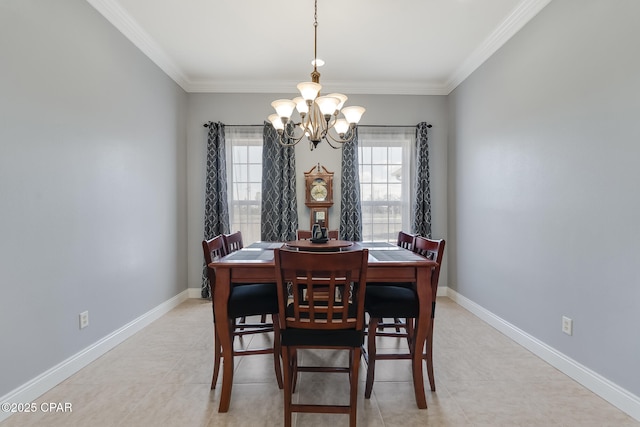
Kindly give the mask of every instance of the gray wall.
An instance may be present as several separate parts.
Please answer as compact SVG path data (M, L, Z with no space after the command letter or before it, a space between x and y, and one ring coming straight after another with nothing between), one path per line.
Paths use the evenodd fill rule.
M552 2L512 39L450 95L449 169L450 285L456 291L542 341L635 394L640 396L640 341L637 330L640 320L640 226L639 169L640 57L638 53L640 2L633 0L604 1L564 0ZM574 336L561 333L561 315L574 318Z
M0 357L0 397L186 289L186 94L84 0L37 1L33 0L3 0L0 4L0 319L2 333ZM90 327L79 331L78 314L88 309L90 316Z
M232 125L261 124L273 110L270 105L273 100L284 97L293 98L295 93L287 94L189 94L188 133L188 210L189 238L188 251L189 287L199 288L201 284L202 265L203 259L201 243L203 237L204 199L207 129L202 126L209 120ZM414 126L422 120L434 125L429 133L433 236L447 239L447 223L447 100L446 96L410 96L349 95L348 105L362 105L367 109L361 124L407 125ZM299 228L309 228L309 212L304 202L304 172L309 170L319 162L334 173L334 194L339 196L341 185L341 150L333 150L323 141L315 151L310 151L306 143L302 142L296 146L297 190ZM330 228L337 228L339 224L340 201L338 197L330 211ZM440 277L440 284L446 287L448 276L444 270Z
M431 157L434 235L448 238L448 250L441 282L558 350L640 396L640 378L636 375L640 346L635 328L640 322L638 274L640 230L637 182L640 132L635 122L640 108L640 60L637 54L639 3L634 0L602 1L565 0L553 2L449 96L352 96L350 103L368 107L363 123L413 125L422 120L432 123ZM186 94L83 0L5 0L0 3L0 318L3 333L0 357L0 397L189 287L200 287L205 139L204 122L211 120L234 124L258 124L271 112L270 101L284 94ZM319 161L339 174L339 153L324 147L311 153L303 145L297 150L299 175ZM572 338L560 332L560 316L573 317L576 326ZM78 330L78 312L90 311L90 327ZM301 225L308 216L299 184ZM337 223L339 205L335 207L330 221Z

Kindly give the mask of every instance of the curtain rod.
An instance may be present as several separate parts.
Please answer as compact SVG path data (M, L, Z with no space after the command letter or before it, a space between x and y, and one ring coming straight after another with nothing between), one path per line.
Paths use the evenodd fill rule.
M369 127L384 128L390 127L401 128L413 128L417 125L358 125L358 127L362 127L365 128ZM254 124L250 125L225 125L225 127L261 127L265 125L263 124ZM202 126L206 127L209 127L209 123L206 123ZM432 128L432 124L427 124L427 128Z

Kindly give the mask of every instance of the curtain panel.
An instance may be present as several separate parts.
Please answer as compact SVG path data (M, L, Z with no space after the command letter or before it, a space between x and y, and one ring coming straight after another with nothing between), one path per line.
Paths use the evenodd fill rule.
M431 209L430 186L428 143L428 129L430 126L425 122L421 122L416 127L416 148L415 152L416 156L415 181L415 200L413 208L413 223L412 232L421 236L431 238Z
M262 180L261 231L261 241L287 241L295 239L298 222L296 188L295 146L282 146L278 141L279 137L274 127L265 121L263 133L264 144L263 149Z
M227 185L227 173L225 147L225 124L209 122L208 126L206 175L205 186L205 207L204 230L204 239L208 240L220 234L229 233L229 215ZM208 278L206 265L203 267L201 296L208 299L211 295L211 289Z
M352 141L344 144L342 149L341 186L341 206L340 229L339 235L341 240L362 241L362 214L359 173L358 148L358 128L354 129L355 135Z

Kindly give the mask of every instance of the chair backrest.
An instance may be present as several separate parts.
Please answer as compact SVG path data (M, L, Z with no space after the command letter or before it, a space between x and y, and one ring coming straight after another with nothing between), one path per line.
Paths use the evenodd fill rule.
M302 230L298 229L296 232L296 236L297 240L303 240L310 239L312 238L312 234L311 230Z
M223 235L226 253L229 254L243 248L243 240L241 232L237 231L238 232Z
M224 239L222 235L219 235L209 240L204 240L202 243L205 261L206 265L226 255L227 254L224 243Z
M364 303L368 257L368 249L354 251L321 253L292 251L285 249L274 249L274 255L278 287L280 328L323 329L349 329L362 330L364 326Z
M296 238L299 240L304 240L311 239L312 237L312 232L309 230L297 230L296 234ZM328 230L328 238L332 240L337 240L339 236L339 231L337 230Z
M430 239L420 236L416 236L415 238L413 251L429 259L437 262L437 266L433 269L431 280L434 299L436 294L439 278L440 270L443 258L445 245L445 240L443 239L436 240Z
M226 255L224 240L222 235L219 235L209 240L203 240L202 244L205 262L206 265L221 258ZM214 287L216 279L215 274L215 270L207 267L207 278L208 276L212 297L214 292Z
M413 250L414 245L415 235L407 233L401 231L398 233L397 242L397 246L399 246L409 250Z

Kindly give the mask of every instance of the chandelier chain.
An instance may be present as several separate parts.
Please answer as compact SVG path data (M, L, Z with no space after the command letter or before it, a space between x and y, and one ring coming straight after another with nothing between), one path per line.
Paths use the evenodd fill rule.
M317 65L317 30L318 26L317 15L317 0L315 0L314 7L314 70L316 69Z

